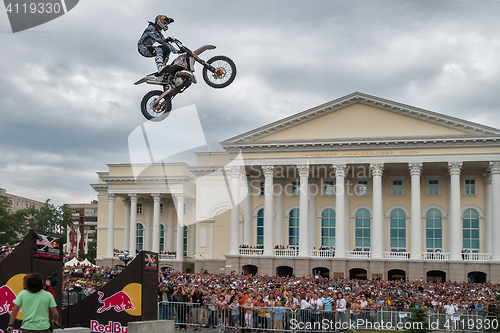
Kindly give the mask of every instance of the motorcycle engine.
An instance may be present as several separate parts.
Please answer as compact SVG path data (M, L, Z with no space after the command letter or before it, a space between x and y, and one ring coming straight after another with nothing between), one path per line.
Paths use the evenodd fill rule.
M178 78L175 78L174 82L175 86L179 87L180 86L183 84L184 80L184 79L180 77L176 77Z

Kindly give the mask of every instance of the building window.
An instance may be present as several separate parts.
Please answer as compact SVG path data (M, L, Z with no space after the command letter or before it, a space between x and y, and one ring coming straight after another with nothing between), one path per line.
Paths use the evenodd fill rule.
M162 224L160 224L160 234L159 245L159 249L160 251L164 251L165 249L165 226Z
M257 217L257 228L256 233L257 237L256 241L256 245L264 245L264 237L263 239L264 233L264 209L260 209L258 212Z
M463 215L463 248L471 253L479 253L479 215L477 211L473 209L466 209Z
M185 256L189 255L187 254L188 250L188 230L187 226L184 226L183 231L183 255Z
M439 180L428 180L428 195L431 196L439 196Z
M140 251L144 249L144 227L142 223L137 223L137 227L136 236L137 234L136 241L136 249Z
M427 252L437 251L438 250L442 251L442 215L440 211L436 209L430 209L426 214L426 248Z
M264 196L265 194L265 182L260 182L260 196Z
M293 182L291 183L292 187L292 190L291 195L294 196L299 196L300 194L300 182Z
M291 210L289 214L289 238L288 242L289 246L296 248L299 246L299 209L296 208Z
M321 242L321 247L335 247L335 211L332 209L325 209L322 214L322 219Z
M164 214L164 207L162 203L160 203L160 214Z
M393 180L392 183L392 196L401 197L403 196L403 181L401 180Z
M12 204L12 200L9 200L9 204Z
M370 238L371 234L370 225L371 224L369 211L365 209L360 209L356 212L355 233L355 251L370 251Z
M359 180L357 185L356 188L356 195L359 196L368 196L368 181L366 180Z
M400 209L396 209L391 212L390 227L390 248L391 252L403 252L406 248L406 219L405 212Z
M18 201L17 203L17 207L20 207L20 203Z
M28 208L28 204L26 202L25 207L26 210Z
M142 203L138 203L137 206L137 214L142 215L143 213L143 207Z
M475 179L465 179L464 194L466 196L475 196L476 194L476 186Z
M334 194L334 182L332 181L326 181L324 182L323 191L323 195L326 196L333 196Z

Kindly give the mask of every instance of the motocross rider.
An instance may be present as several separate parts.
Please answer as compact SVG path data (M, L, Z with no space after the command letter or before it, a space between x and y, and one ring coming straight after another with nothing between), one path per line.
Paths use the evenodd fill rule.
M143 33L138 42L138 50L141 55L145 57L155 57L158 73L160 73L169 66L167 64L170 52L177 53L177 51L173 46L168 43L173 40L169 37L165 39L161 31L167 31L169 24L174 22L174 20L164 15L157 15L154 23L150 21L148 26ZM160 45L153 46L157 43Z

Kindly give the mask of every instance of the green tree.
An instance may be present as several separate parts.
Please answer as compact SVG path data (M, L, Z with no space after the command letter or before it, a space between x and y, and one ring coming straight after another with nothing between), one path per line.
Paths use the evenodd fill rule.
M59 207L60 217L60 223L63 236L63 244L71 240L66 239L67 234L67 230L73 223L72 215L74 210L67 204L65 204Z
M13 244L18 242L17 234L18 230L15 225L12 214L8 212L9 204L3 199L0 203L0 244Z
M71 214L71 210L68 205L57 206L50 203L50 199L48 199L43 206L38 209L32 206L17 212L20 218L24 217L26 221L25 225L26 231L32 229L40 231L61 233L72 223Z
M414 303L414 307L410 308L411 317L407 317L407 322L413 323L411 329L406 330L406 332L413 333L430 333L428 319L427 309L423 308L421 303Z
M93 239L88 244L88 252L85 256L85 258L89 260L92 264L95 264L95 261L97 253L97 232L96 232Z

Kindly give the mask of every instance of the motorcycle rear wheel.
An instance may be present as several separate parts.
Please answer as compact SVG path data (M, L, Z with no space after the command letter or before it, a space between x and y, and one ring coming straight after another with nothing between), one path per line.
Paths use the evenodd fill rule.
M228 86L234 81L236 74L236 65L229 57L220 55L219 56L215 56L209 59L207 63L212 66L216 69L213 73L206 67L203 68L203 77L205 82L210 86L217 89L224 88Z
M143 116L147 119L154 122L161 121L168 117L172 108L172 103L170 98L165 98L165 97L160 100L157 99L164 92L159 90L155 90L147 93L143 98L140 105Z

